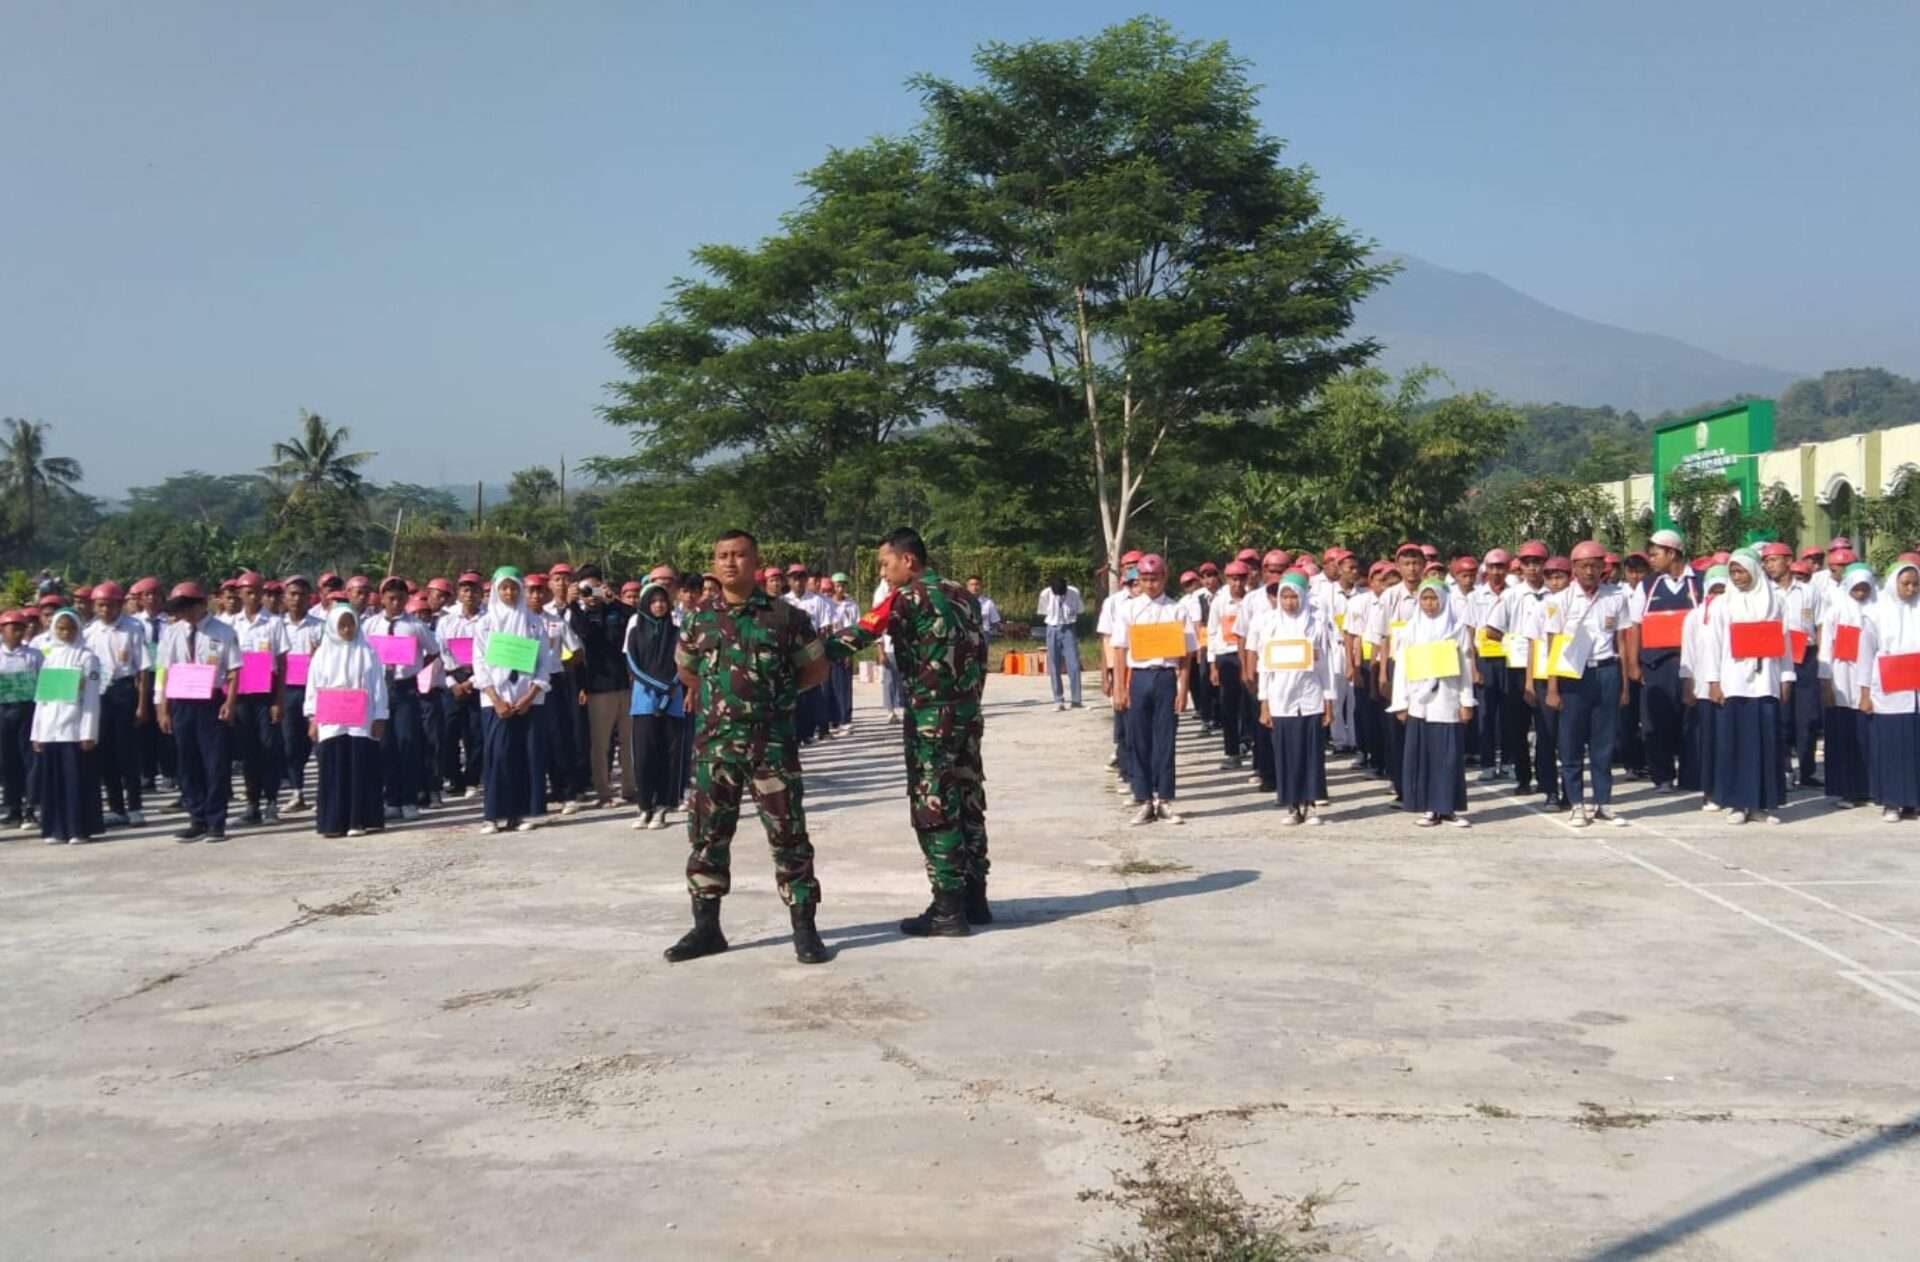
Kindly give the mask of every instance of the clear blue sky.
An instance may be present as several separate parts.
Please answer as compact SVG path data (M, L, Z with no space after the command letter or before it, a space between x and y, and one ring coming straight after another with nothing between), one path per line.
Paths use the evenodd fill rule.
M375 476L424 482L491 479L525 464L623 449L625 440L593 412L618 367L604 346L611 327L646 321L697 242L758 238L794 200L793 176L831 147L910 127L918 111L903 82L918 70L962 76L977 42L1084 34L1139 11L1132 5L971 0L967 3L295 3L6 0L0 27L0 413L51 421L56 452L79 456L100 495L192 466L223 472L256 467L305 406L352 427L356 445L379 450ZM1268 126L1321 175L1327 206L1369 237L1451 268L1486 271L1557 307L1797 371L1873 363L1920 375L1920 255L1913 238L1920 4L1753 2L1295 4L1238 0L1165 9L1189 38L1224 38L1254 64Z

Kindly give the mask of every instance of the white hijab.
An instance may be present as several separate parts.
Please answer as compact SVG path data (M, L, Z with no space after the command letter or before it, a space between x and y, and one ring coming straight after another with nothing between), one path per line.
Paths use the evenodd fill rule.
M381 669L378 656L360 632L359 620L349 605L342 603L332 607L325 617L325 637L310 661L308 684L309 689L363 690L370 671L377 676ZM352 627L354 633L351 639L342 636L339 629L343 624Z
M77 615L71 608L57 609L47 624L47 640L43 651L43 667L67 669L83 669L91 664L97 666L97 661L87 648L82 637L84 629ZM62 642L57 635L57 626L62 618L72 621L75 633L73 640Z
M1415 611L1402 635L1402 645L1424 644L1450 639L1458 640L1459 626L1454 616L1452 595L1444 581L1424 579L1416 589ZM1410 700L1427 700L1438 690L1442 682L1439 678L1408 681L1406 692ZM1419 597L1431 586L1438 596L1439 613L1427 614Z
M504 569L496 572L491 586L483 624L489 633L496 632L533 639L542 634L544 627L536 628L534 617L528 609L524 581L516 570ZM511 581L516 589L516 599L510 603L501 597L500 591L502 584Z
M1920 595L1912 600L1903 600L1898 593L1898 579L1903 571L1913 570L1920 575L1920 567L1910 562L1900 562L1890 570L1885 583L1868 612L1875 629L1879 654L1894 655L1920 651Z
M1747 547L1731 553L1728 566L1738 565L1752 576L1752 586L1746 591L1742 592L1730 578L1724 598L1727 602L1730 622L1778 621L1782 616L1781 604L1774 582L1765 572L1757 553Z
M1842 577L1834 586L1834 593L1830 598L1834 626L1861 626L1875 603L1878 593L1878 585L1870 566L1856 562L1847 567ZM1865 603L1852 598L1852 590L1863 583L1869 588Z

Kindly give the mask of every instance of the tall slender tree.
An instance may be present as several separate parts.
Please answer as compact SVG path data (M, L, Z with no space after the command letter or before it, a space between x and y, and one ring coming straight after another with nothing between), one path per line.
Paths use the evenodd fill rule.
M374 452L349 452L345 449L351 434L347 426L331 426L321 415L301 410L301 431L289 439L272 444L274 462L261 470L287 488L281 514L282 518L303 504L309 497L322 490L336 491L357 502L365 490L359 469L373 458Z
M48 424L6 417L4 439L0 439L0 493L6 497L7 536L21 549L29 547L47 518L51 501L58 495L77 494L83 470L74 458L47 455Z

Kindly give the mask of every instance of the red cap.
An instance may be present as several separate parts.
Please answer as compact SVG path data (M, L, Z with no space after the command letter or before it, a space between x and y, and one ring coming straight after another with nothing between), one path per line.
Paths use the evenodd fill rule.
M638 593L642 588L642 584L636 580L629 580L622 585L620 590L623 595L630 593Z
M1570 573L1572 568L1570 558L1559 556L1548 557L1543 567L1545 571L1553 571Z
M781 576L782 571L776 566L763 568L760 572L759 577L763 581L769 578Z
M448 579L442 576L430 579L426 586L429 591L436 591L451 596L456 594L454 586Z
M1397 567L1393 562L1385 560L1376 560L1369 568L1369 577L1380 574L1397 572Z
M231 581L234 587L252 587L258 589L262 586L262 578L257 572L250 570L244 570Z
M1429 559L1438 559L1439 555L1439 550L1436 546L1429 544L1421 544L1419 547L1422 554Z
M1844 536L1836 536L1828 543L1828 551L1839 549L1852 549L1852 540Z
M1731 554L1728 550L1719 550L1712 554L1711 561L1712 564L1724 564L1729 561Z
M1608 550L1604 555L1605 564L1609 567L1614 567L1619 565L1621 558L1617 555Z
M1802 550L1801 555L1802 559L1818 560L1822 559L1826 550L1818 546L1811 546Z
M1138 572L1143 577L1151 575L1164 575L1166 571L1166 564L1163 558L1157 554L1148 554L1139 558L1138 565Z
M1249 547L1241 550L1235 554L1235 559L1252 564L1258 563L1260 559L1260 553L1255 549Z
M1289 565L1291 558L1286 551L1279 549L1274 549L1267 552L1261 559L1262 568L1278 567L1284 570Z
M1143 554L1137 550L1129 550L1122 555L1121 560L1122 565L1134 564L1141 560Z
M417 583L410 579L404 579L404 585L406 590L410 596L419 593L420 589Z
M345 587L347 591L364 590L371 588L372 584L370 579L363 575L354 575L346 581Z
M169 603L200 601L205 601L207 597L206 593L198 584L191 581L184 581L177 584L171 589L168 599Z
M91 593L91 598L97 602L124 600L124 593L118 584L109 580L95 585Z
M1609 555L1601 545L1591 539L1576 544L1571 553L1570 561L1599 560L1605 561L1610 559Z
M1396 559L1403 555L1412 554L1424 556L1425 551L1422 545L1407 540L1397 547L1393 553Z
M1904 551L1897 556L1896 560L1902 564L1911 564L1920 565L1920 552L1910 551Z
M0 625L14 624L19 625L26 625L29 620L24 612L18 609L10 609L0 612Z
M1850 547L1830 550L1829 560L1843 564L1850 564L1857 561L1857 557Z
M158 578L147 576L139 579L132 583L128 590L130 595L143 595L160 589L160 584Z
M281 580L283 589L291 586L297 582L311 589L313 585L304 574L294 573Z
M1427 575L1442 574L1446 574L1446 567L1436 559L1427 561L1423 573Z
M1703 556L1692 559L1689 566L1697 573L1704 574L1713 564L1711 557Z
M1225 569L1225 574L1229 577L1248 577L1251 572L1250 567L1243 561L1237 559L1228 563Z
M789 565L786 570L789 575L796 574L806 575L809 569L802 563L796 562Z
M46 593L39 597L36 603L39 608L57 608L65 604L65 598L56 593Z
M462 572L458 577L456 582L461 585L473 585L477 587L486 587L486 581L482 575L476 571L470 570Z
M390 590L399 590L405 593L408 589L407 580L397 575L389 575L382 580L379 585L379 590L382 594Z
M87 585L83 585L75 588L72 594L73 599L78 600L89 600L93 598L93 588Z
M1793 562L1789 568L1791 573L1804 577L1810 577L1813 571L1813 565L1807 560L1803 558Z
M324 571L319 575L318 582L319 586L324 587L333 581L340 578L334 571Z
M1479 564L1474 557L1466 555L1456 556L1451 563L1451 570L1456 574L1463 573L1477 573Z
M1544 561L1550 557L1550 550L1544 542L1536 539L1524 542L1517 551L1517 557L1521 559L1539 559Z
M1513 558L1504 548L1495 547L1486 553L1482 563L1489 566L1498 565L1510 565Z
M1180 582L1184 584L1198 580L1199 576L1197 572L1193 570L1185 570L1180 576Z
M1759 550L1759 555L1764 559L1779 556L1791 558L1793 554L1791 549L1787 544L1775 541L1762 544Z
M1219 567L1213 562L1209 561L1202 564L1199 568L1199 573L1202 577L1220 573Z
M546 589L548 585L548 576L544 573L535 572L526 576L525 585L528 589Z
M235 579L228 579L222 581L219 586L219 591L224 593L235 589L238 585Z
M563 561L550 566L548 572L549 576L571 576L574 571L570 564Z

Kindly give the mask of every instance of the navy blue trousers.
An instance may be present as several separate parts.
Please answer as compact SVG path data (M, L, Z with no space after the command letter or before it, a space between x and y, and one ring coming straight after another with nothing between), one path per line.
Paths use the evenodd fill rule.
M323 836L338 836L352 829L379 831L384 827L381 745L368 737L341 735L322 741L315 750L317 769L315 828Z
M1511 748L1505 741L1504 713L1507 697L1507 677L1505 659L1480 657L1476 660L1482 680L1474 714L1476 745L1481 768L1492 769L1513 761Z
M1621 665L1617 659L1601 663L1590 663L1579 679L1560 679L1558 689L1561 705L1558 728L1558 741L1562 792L1573 805L1585 801L1582 771L1590 765L1593 784L1593 803L1602 808L1611 803L1612 758L1621 711Z
M1645 764L1650 779L1656 786L1676 784L1684 734L1683 706L1681 701L1680 658L1678 651L1657 650L1644 654L1641 659L1642 675L1639 719L1645 735Z
M1532 710L1526 703L1524 695L1526 668L1503 663L1493 667L1505 673L1505 691L1501 708L1502 740L1503 755L1514 769L1518 791L1524 794L1533 787L1535 767L1529 741L1529 731L1532 726ZM1551 771L1543 774L1543 780L1551 777ZM1550 768L1551 762L1540 765ZM1483 662L1483 671L1488 668Z
M547 724L538 719L539 707L503 720L488 705L482 712L484 819L508 824L545 814L545 773Z
M312 753L312 744L308 735L308 717L304 711L305 685L290 685L284 688L284 700L281 724L281 739L284 756L283 781L292 787L296 796L305 797L305 772Z
M135 680L130 678L112 683L101 694L100 733L95 753L109 808L115 813L142 810L142 772L135 720L138 698Z
M1128 741L1132 752L1131 784L1135 801L1143 804L1153 797L1165 801L1175 798L1176 672L1169 667L1131 671L1127 716Z
M385 805L396 808L416 805L424 772L422 744L422 699L413 680L389 681L389 712L382 743L384 791Z
M284 773L284 761L278 725L271 718L271 694L240 696L235 705L234 733L242 766L246 805L249 811L257 810L262 801L276 801Z
M482 783L483 756L482 745L482 711L489 708L477 690L464 697L457 697L449 691L436 694L440 699L439 714L438 771L447 791L457 794Z
M38 753L41 795L39 814L42 836L64 840L99 836L104 829L97 761L98 750L83 750L78 741L46 742Z
M1230 758L1239 758L1256 733L1247 733L1243 740L1243 723L1247 708L1242 686L1240 663L1237 653L1222 658L1217 664L1220 680L1215 699L1215 715L1221 729L1224 754Z
M557 675L545 702L532 711L546 725L548 790L550 798L563 802L572 800L586 787L585 783L576 781L574 775L578 759L575 748L575 713L578 707L574 697L565 694L567 683L565 675Z
M179 783L183 807L192 822L211 828L225 828L231 794L231 727L219 720L219 700L169 702L169 711L176 747Z
M34 705L31 701L0 703L0 790L4 795L5 816L17 822L34 803L30 793L30 776L34 755L31 745L31 733Z

